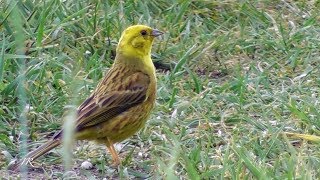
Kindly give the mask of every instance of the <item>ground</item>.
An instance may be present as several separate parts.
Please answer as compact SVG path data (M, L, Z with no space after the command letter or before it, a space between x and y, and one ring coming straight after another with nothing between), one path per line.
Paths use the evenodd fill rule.
M15 157L20 157L25 149L34 149L60 129L64 114L81 103L92 91L113 62L116 46L122 31L131 24L145 24L166 32L163 36L154 42L152 56L157 68L158 89L156 106L145 127L139 133L118 145L122 163L121 167L112 167L110 155L103 146L87 142L79 142L75 144L71 171L65 171L61 147L56 149L36 160L28 173L29 179L73 178L78 179L90 178L105 179L315 179L320 176L319 166L320 162L320 113L319 94L320 90L319 67L320 58L319 47L319 1L192 1L179 1L175 0L163 1L69 1L46 0L35 4L30 0L0 2L0 148L2 152L0 164L2 177L8 179L17 177L22 175L5 170L9 162ZM80 164L89 160L93 165L93 169L83 170Z

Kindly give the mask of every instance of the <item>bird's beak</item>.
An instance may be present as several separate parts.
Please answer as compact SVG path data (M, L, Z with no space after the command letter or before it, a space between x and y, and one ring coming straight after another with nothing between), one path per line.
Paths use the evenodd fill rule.
M151 35L155 37L159 36L163 34L164 34L164 33L156 29L153 29Z

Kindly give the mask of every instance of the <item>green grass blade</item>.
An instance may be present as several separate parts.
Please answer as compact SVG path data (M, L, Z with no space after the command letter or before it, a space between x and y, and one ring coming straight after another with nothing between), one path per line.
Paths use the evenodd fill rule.
M233 146L232 149L238 157L240 159L244 162L245 165L254 176L258 179L271 179L267 177L264 170L253 163L252 159L251 159L244 153L247 152L248 152L244 147L238 148L235 146Z

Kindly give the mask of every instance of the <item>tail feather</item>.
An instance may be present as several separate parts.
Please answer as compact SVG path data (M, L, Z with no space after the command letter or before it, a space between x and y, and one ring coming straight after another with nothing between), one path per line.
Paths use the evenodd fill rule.
M31 162L44 154L48 152L52 149L56 147L61 144L61 140L57 138L58 139L52 139L47 142L44 144L40 146L35 150L27 154L24 158L17 162L13 164L9 165L8 169L11 170L17 170L20 166L25 165L29 162Z

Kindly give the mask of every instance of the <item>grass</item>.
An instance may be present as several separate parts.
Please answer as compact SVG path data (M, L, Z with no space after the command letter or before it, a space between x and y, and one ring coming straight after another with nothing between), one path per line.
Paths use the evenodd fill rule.
M122 31L131 24L146 24L166 32L163 38L155 42L153 49L153 60L166 69L158 69L158 92L157 105L145 128L137 135L118 145L123 164L118 169L110 167L111 157L102 146L80 141L75 147L73 168L69 171L64 171L61 149L57 149L34 162L34 168L22 176L53 178L113 178L132 179L137 178L164 179L315 179L320 176L320 148L319 144L320 128L319 100L320 86L319 71L320 67L319 38L320 27L319 22L319 1L179 1L175 0L163 1L69 1L47 0L34 4L31 0L17 1L0 1L0 147L2 151L0 164L2 177L9 177L5 169L12 157L21 156L25 153L21 147L35 148L61 127L62 121L61 116L69 109L77 105L87 97L113 61L116 45ZM80 168L80 164L87 159L94 165L94 169L86 170Z

